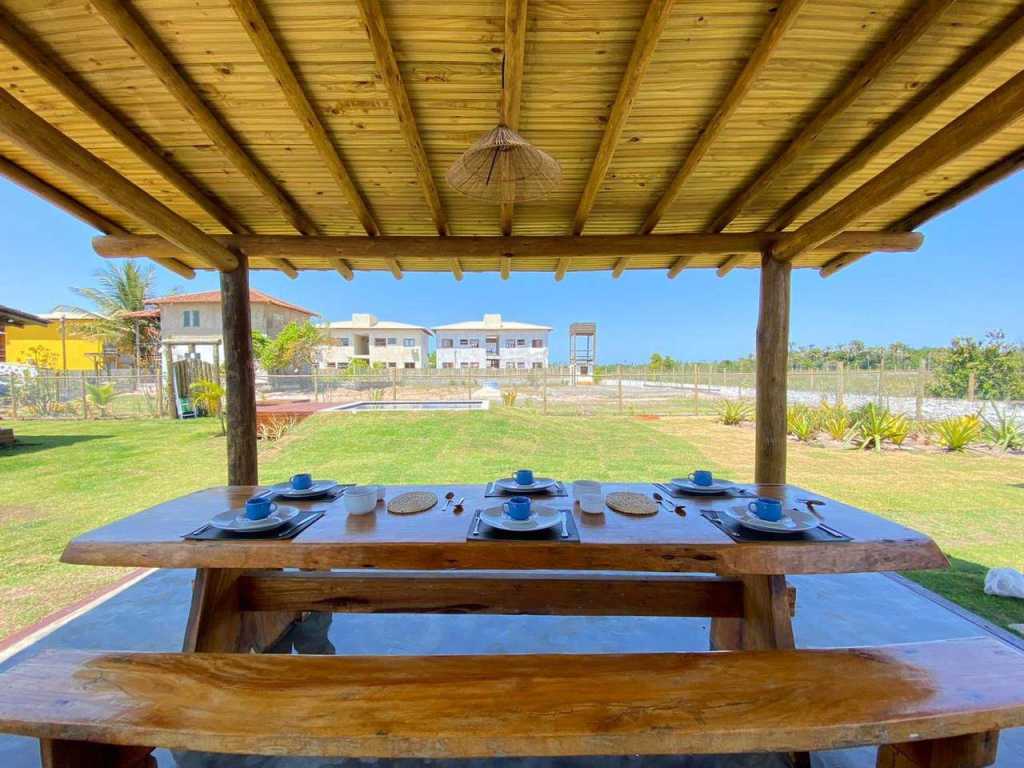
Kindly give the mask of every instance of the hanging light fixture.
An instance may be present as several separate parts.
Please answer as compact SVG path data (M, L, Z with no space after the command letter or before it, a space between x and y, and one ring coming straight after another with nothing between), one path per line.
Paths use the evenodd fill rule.
M465 195L495 204L518 203L542 198L557 186L561 178L560 164L547 153L532 145L507 125L507 106L505 102L505 63L503 59L502 70L502 88L501 119L497 126L474 142L449 168L446 177L451 186Z

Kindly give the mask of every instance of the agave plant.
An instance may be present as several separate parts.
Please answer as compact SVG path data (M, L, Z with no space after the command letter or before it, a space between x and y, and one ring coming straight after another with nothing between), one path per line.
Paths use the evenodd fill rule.
M874 447L876 451L880 451L884 441L888 440L892 441L894 437L902 442L910 431L910 426L905 417L894 416L887 408L872 402L863 406L855 412L854 417L856 438L863 449Z
M103 385L86 384L86 389L88 394L88 398L99 410L102 415L108 415L110 406L117 394L112 383L101 384Z
M988 443L1007 451L1024 449L1024 426L1004 409L1002 411L993 405L994 415L992 419L985 417L982 429L984 439Z
M897 414L892 417L889 433L889 439L896 446L901 447L904 443L912 431L913 427L912 421L902 414Z
M956 417L951 417L933 425L932 430L938 444L949 451L963 451L970 445L980 440L982 433L982 423L979 415L967 415Z
M725 400L722 405L719 416L721 423L725 425L738 425L753 418L753 409L750 403L743 401L735 401Z
M815 414L811 409L803 405L794 405L787 410L787 432L802 442L808 442L814 439L818 431Z
M818 423L821 429L833 439L837 441L844 442L850 439L853 426L849 411L842 405L831 406L823 402L818 411Z
M518 394L517 390L513 388L501 390L501 396L503 404L507 407L514 407Z

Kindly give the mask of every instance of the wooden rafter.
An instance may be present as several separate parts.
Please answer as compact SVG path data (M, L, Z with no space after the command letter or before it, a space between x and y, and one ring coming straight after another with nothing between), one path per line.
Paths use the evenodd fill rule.
M333 267L344 279L349 281L353 280L354 274L350 264L345 259L339 258L329 260Z
M53 52L37 41L30 38L8 14L0 9L0 42L25 65L62 95L74 106L88 116L139 159L231 233L247 234L252 231L243 224L223 204L168 161L152 141L127 125L126 121L90 89L66 75L66 68Z
M721 278L724 277L736 267L743 263L745 256L740 254L734 254L727 257L719 266L716 271L717 276Z
M160 234L167 244L189 254L202 263L215 269L232 270L238 266L238 260L229 249L135 185L20 103L5 90L0 87L0 134L37 158L86 187L139 222ZM179 258L177 252L169 258Z
M376 238L361 236L306 237L265 235L243 236L220 236L216 239L225 246L244 251L253 260L291 255L298 260L311 258L357 260L412 260L441 265L451 258L489 260L492 269L501 269L503 259L656 257L677 258L682 255L758 255L787 236L781 233L751 233L626 235L565 236L449 237L442 240L435 236L384 236ZM821 246L821 250L835 252L851 250L884 251L917 250L923 238L916 232L843 232ZM132 235L95 238L93 242L97 254L106 257L177 257L182 253L159 237Z
M255 185L277 208L297 231L306 235L319 234L319 229L267 172L242 146L225 124L199 95L194 85L185 77L153 34L145 28L132 10L119 0L89 0L108 23L146 65L188 113L210 140L227 158L232 165Z
M967 53L945 71L907 111L896 115L880 127L868 141L820 175L814 183L784 206L766 227L770 230L784 230L833 190L855 174L866 167L901 137L928 117L945 102L967 85L978 75L1024 39L1024 7L1017 10L1006 26Z
M505 5L504 51L500 113L502 122L513 130L518 130L525 60L525 48L528 7L528 0L506 0ZM514 204L508 203L500 206L500 222L502 235L508 236L512 234Z
M669 279L673 279L689 265L697 254L685 254L676 259L672 264L667 272L667 276Z
M398 259L389 257L385 259L386 265L396 279L400 281L403 277L403 273L400 265Z
M417 126L414 114L394 52L379 0L356 0L373 51L375 60L389 94L392 106L396 113L402 134L410 153L415 171L430 211L434 225L439 235L446 237L449 233L448 223L433 176L428 157ZM462 274L461 265L454 265L453 273L457 278Z
M679 193L683 185L692 174L746 96L761 73L807 0L785 0L773 13L767 28L716 112L705 126L684 159L668 187L648 214L640 230L641 234L652 233Z
M337 147L331 138L319 114L260 10L256 0L230 0L231 5L264 62L273 75L288 103L302 125L314 147L351 207L368 235L375 236L379 234L379 228L363 196L350 176Z
M870 180L849 195L772 246L772 254L777 259L788 260L812 249L892 199L941 166L968 151L1024 116L1024 73L1022 71L881 173Z
M753 201L773 183L791 163L806 152L825 128L849 108L860 95L866 90L926 32L956 0L923 0L914 13L864 61L857 73L816 113L778 155L773 158L741 191L725 204L713 218L708 230L721 233Z
M0 156L0 175L43 199L72 216L108 235L129 235L127 231L119 225L80 202L74 198L27 171L4 157ZM162 266L187 279L195 278L195 271L175 258L153 259Z

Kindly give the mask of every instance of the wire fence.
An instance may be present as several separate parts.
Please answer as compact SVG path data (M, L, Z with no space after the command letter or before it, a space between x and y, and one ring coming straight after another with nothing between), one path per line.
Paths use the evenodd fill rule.
M257 398L260 406L307 403L307 410L365 402L438 403L477 401L537 410L555 415L627 414L641 416L714 414L726 400L754 400L755 373L692 363L669 371L632 366L608 367L589 377L577 376L566 366L543 369L383 369L321 370L295 375L258 375ZM14 418L161 418L177 413L167 395L187 397L189 393L170 390L164 377L155 373L118 375L74 373L53 376L23 372L0 375L0 412ZM791 370L788 375L789 404L842 404L852 409L872 401L917 420L932 420L999 409L1014 417L1024 418L1024 402L993 403L976 400L970 385L967 397L956 400L929 396L935 378L929 370L839 370Z

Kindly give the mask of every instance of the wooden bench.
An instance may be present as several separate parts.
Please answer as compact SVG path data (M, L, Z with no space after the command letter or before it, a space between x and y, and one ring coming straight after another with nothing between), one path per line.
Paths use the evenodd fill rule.
M444 758L498 756L568 756L812 751L880 743L879 768L979 768L994 762L999 730L1024 724L1024 656L994 639L975 639L846 649L655 654L363 657L193 653L171 654L47 651L0 675L0 731L40 738L46 768L77 766L128 768L147 765L150 747L270 755Z

